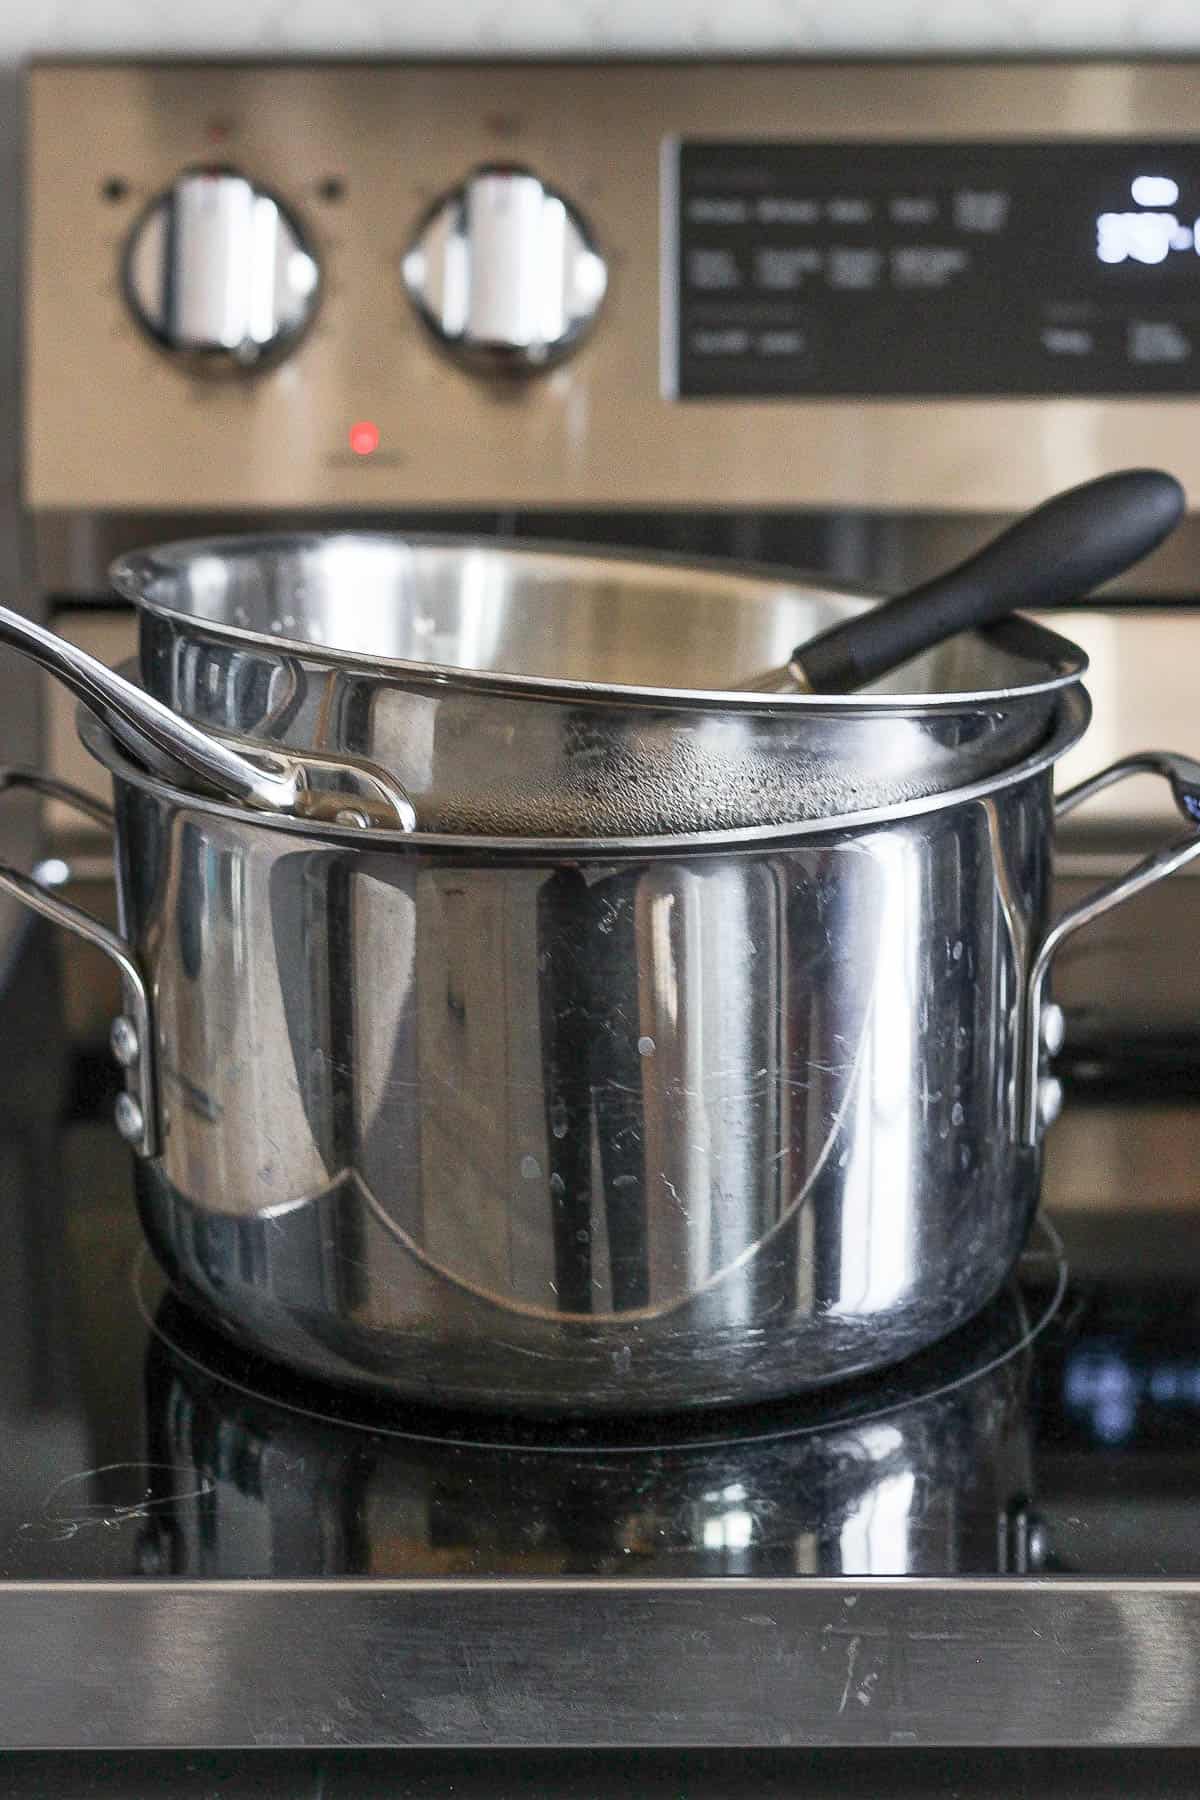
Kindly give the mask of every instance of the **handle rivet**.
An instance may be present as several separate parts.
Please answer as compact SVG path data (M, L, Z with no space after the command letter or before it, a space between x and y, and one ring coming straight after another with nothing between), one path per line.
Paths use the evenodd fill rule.
M1058 1055L1064 1044L1066 1032L1066 1023L1063 1008L1055 1003L1050 1003L1042 1009L1040 1026L1041 1044L1046 1053L1052 1057Z
M124 1068L129 1068L136 1063L140 1054L140 1046L136 1030L132 1021L125 1015L118 1015L112 1022L109 1039L111 1052L117 1063Z
M1037 1087L1037 1113L1040 1126L1045 1130L1053 1124L1061 1113L1064 1097L1063 1083L1053 1076L1044 1076L1039 1081Z
M122 1139L129 1143L135 1143L143 1139L145 1126L143 1111L136 1099L131 1094L123 1093L116 1100L114 1115L117 1130Z

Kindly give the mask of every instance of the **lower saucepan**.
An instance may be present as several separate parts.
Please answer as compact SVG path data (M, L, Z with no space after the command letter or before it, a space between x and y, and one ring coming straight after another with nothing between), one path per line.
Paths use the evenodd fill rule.
M122 938L12 870L0 885L100 943L122 966L127 1002L113 1042L129 1073L118 1122L136 1150L140 1213L153 1250L177 1288L245 1342L317 1376L438 1403L560 1412L656 1410L754 1400L817 1387L901 1359L954 1329L994 1295L1021 1249L1037 1202L1041 1135L1057 1096L1043 1056L1056 1034L1043 994L1052 953L1077 926L1200 854L1200 767L1179 757L1131 757L1061 799L1060 812L1124 775L1151 768L1172 782L1188 833L1048 927L1055 761L1087 725L1086 695L1066 694L1051 742L1020 765L969 788L870 814L778 830L619 842L440 838L280 819L182 792L131 764L94 720L82 730L113 777Z

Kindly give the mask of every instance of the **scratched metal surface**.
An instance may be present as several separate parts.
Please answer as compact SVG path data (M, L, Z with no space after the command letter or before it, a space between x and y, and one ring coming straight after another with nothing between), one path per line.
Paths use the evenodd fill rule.
M0 1732L7 1747L557 1746L1064 1745L1200 1744L1200 1583L930 1582L912 1586L883 1580L852 1590L837 1582L693 1580L681 1582L542 1581L538 1582L179 1584L7 1588L0 1650Z

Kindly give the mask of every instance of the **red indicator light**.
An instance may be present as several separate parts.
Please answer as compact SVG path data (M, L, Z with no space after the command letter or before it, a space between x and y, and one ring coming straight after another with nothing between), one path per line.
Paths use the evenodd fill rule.
M368 456L377 449L380 441L380 430L374 422L367 420L359 420L352 425L349 432L349 444L353 453L359 456Z

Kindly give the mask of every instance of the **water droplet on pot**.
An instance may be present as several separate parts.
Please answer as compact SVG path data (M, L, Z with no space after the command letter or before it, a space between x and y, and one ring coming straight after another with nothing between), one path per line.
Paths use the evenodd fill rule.
M536 1156L527 1153L521 1158L520 1167L520 1174L526 1179L532 1180L540 1178L542 1171L541 1164Z
M962 1125L964 1118L964 1109L960 1102L955 1102L951 1110L951 1123L956 1126Z
M656 1047L655 1040L649 1036L643 1036L638 1039L637 1047L640 1056L647 1057L655 1053Z

